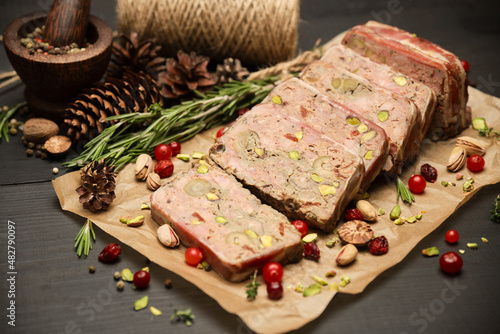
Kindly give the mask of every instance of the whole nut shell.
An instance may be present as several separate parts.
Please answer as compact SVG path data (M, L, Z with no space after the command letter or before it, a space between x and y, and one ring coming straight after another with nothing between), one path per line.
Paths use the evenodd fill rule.
M364 220L369 221L373 221L371 222L377 221L378 217L378 213L377 211L368 201L364 200L359 200L356 204L356 208L362 213Z
M147 154L142 154L140 155L139 155L136 161L134 172L135 173L135 177L139 180L146 180L147 176L152 172L154 167L152 158Z
M337 264L341 265L345 265L349 264L354 261L357 256L358 252L357 248L352 244L345 244L347 245L343 246L338 255L336 259Z
M486 151L487 145L486 143L475 138L467 136L461 136L463 137L458 137L457 140L456 146L464 148L469 156L474 155L484 155Z
M348 243L357 246L362 246L367 245L369 241L374 237L374 233L370 226L366 223L362 221L358 220L353 220L345 223L339 228L338 233L339 237L344 243Z
M147 183L147 188L153 191L157 190L161 185L161 180L159 174L155 173L151 173L147 176L146 185Z
M177 246L181 243L177 235L171 227L170 225L166 224L160 226L157 230L157 236L160 242L167 247L171 247L172 248Z
M463 168L465 164L467 159L467 155L466 150L462 147L460 147L456 146L452 151L449 158L447 166L448 170L452 172L456 172Z

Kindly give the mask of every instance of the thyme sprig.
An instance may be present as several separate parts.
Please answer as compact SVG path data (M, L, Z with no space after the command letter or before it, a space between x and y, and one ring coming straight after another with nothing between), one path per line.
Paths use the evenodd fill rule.
M257 290L258 288L261 284L256 281L257 271L256 269L254 273L252 276L252 281L248 284L246 285L247 291L246 289L247 296L247 300L253 300L256 298L257 294Z
M492 204L494 208L490 211L491 213L490 220L491 220L497 223L500 223L500 195L498 195L495 200L495 203Z
M184 321L187 326L191 326L193 321L195 317L191 310L191 308L189 308L184 311L182 309L176 310L178 309L174 309L174 313L169 320L174 321Z
M9 140L9 135L8 137L9 129L9 121L18 110L26 105L26 102L22 102L15 105L9 109L5 111L2 111L0 115L0 140L3 136L8 144Z
M86 258L92 248L92 242L91 234L95 243L96 237L92 226L93 222L88 218L85 223L77 235L75 239L75 246L74 246L77 250L77 256L80 257L83 251L84 258Z
M398 177L396 181L397 187L397 200L398 202L400 195L402 199L406 203L410 204L415 201L414 197L401 179Z
M176 141L183 142L203 131L227 122L235 118L238 110L260 103L269 92L273 89L278 77L270 77L265 80L255 80L246 82L233 81L206 93L197 92L199 97L165 109L156 104L150 105L149 112L125 114L110 117L106 120L118 122L107 128L100 134L85 145L84 151L76 158L62 165L67 168L80 168L93 161L105 158L108 163L116 165L117 171L126 164L135 161L138 156L143 153L151 154L157 145L166 142ZM150 124L136 132L130 132L133 126L135 128L145 123Z

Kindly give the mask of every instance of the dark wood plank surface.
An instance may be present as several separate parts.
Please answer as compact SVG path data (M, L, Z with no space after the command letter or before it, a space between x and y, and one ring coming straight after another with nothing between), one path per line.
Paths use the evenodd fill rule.
M52 167L59 167L60 175L65 172L60 165L64 160L44 160L26 157L19 135L11 138L11 143L0 142L0 238L1 306L0 329L1 333L232 333L251 333L238 317L227 312L197 288L172 272L151 264L152 281L147 291L151 302L168 316L154 317L148 312L133 312L133 302L144 294L127 286L124 292L116 292L112 272L126 267L137 269L146 265L146 258L125 245L119 264L105 265L97 261L97 255L105 245L117 240L96 228L97 240L88 260L78 259L73 250L73 240L85 219L61 210L50 181L56 177L52 172ZM319 318L297 331L301 333L495 333L500 325L497 308L500 298L500 226L488 220L491 204L500 191L500 185L496 184L484 188L425 239L401 262L375 279L362 294L354 295L338 294ZM375 19L404 28L441 45L470 62L469 80L476 83L482 91L500 97L500 68L497 63L500 52L500 7L498 1L433 1L391 0L385 1L337 0L303 0L301 6L299 48L308 50L319 37L324 41L356 24ZM446 245L443 234L450 228L457 229L461 234L460 248L466 249L464 268L458 276L449 276L440 271L437 258L428 259L421 256L421 249L435 245L441 250L457 250L458 246ZM10 287L7 283L7 224L9 220L16 223L16 327L7 325L8 292ZM51 1L1 1L0 8L0 27L2 31L11 20L26 13L50 8ZM174 307L191 307L197 317L191 329L180 323L170 323L169 317ZM114 1L93 1L91 12L115 27ZM23 85L18 85L0 91L0 106L13 104L23 100ZM480 241L481 237L489 238L489 244L479 244L479 250L470 250L465 247L467 241ZM2 47L0 51L0 71L12 70ZM162 284L165 278L173 279L173 288L167 291ZM88 273L88 265L96 265L97 271L92 275ZM73 151L66 159L77 155Z

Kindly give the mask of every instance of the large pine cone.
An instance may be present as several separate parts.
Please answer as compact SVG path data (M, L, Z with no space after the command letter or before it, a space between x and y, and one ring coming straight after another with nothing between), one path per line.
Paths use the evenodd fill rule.
M103 158L100 162L94 161L81 169L81 186L75 190L78 194L80 203L82 203L84 208L94 212L101 210L106 210L116 197L114 192L116 185L115 176L116 178L115 165L108 166Z
M208 57L200 56L192 51L189 55L180 50L177 55L177 61L173 58L168 58L166 62L166 70L158 75L158 83L161 88L160 93L165 99L174 99L187 100L196 96L194 90L204 92L212 88L216 82L214 75L208 72L207 67L209 61Z
M68 105L63 125L65 125L68 129L67 135L77 141L84 139L91 139L103 131L106 127L116 122L107 122L105 119L110 116L136 112L146 112L151 104L160 102L160 97L156 83L149 75L141 72L137 73L130 71L125 71L123 75L123 80L109 77L106 83L96 83L93 87L86 90L79 94L74 101Z
M121 35L118 42L113 42L112 54L105 77L114 77L122 80L123 73L129 70L137 73L142 72L149 74L153 78L157 80L159 73L166 69L165 58L158 56L158 52L161 50L161 46L156 44L150 40L140 41L136 32L131 32L129 37Z

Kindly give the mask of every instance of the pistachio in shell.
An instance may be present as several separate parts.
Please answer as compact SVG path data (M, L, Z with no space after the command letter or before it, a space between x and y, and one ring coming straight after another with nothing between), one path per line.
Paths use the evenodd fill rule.
M472 137L466 136L462 136L457 138L456 146L464 148L467 153L468 156L475 155L484 155L486 151L487 145L487 144L482 141Z
M465 164L467 159L467 155L466 150L462 147L461 147L455 146L450 154L450 155L447 166L447 169L452 172L456 172L463 168Z
M341 242L352 244L356 246L363 246L367 245L374 235L373 231L369 225L363 221L357 220L351 220L353 221L348 221L341 226L338 231L339 238L343 241Z
M167 247L173 248L174 247L178 246L180 243L180 239L171 227L170 225L166 224L160 226L157 230L157 236L160 242Z

